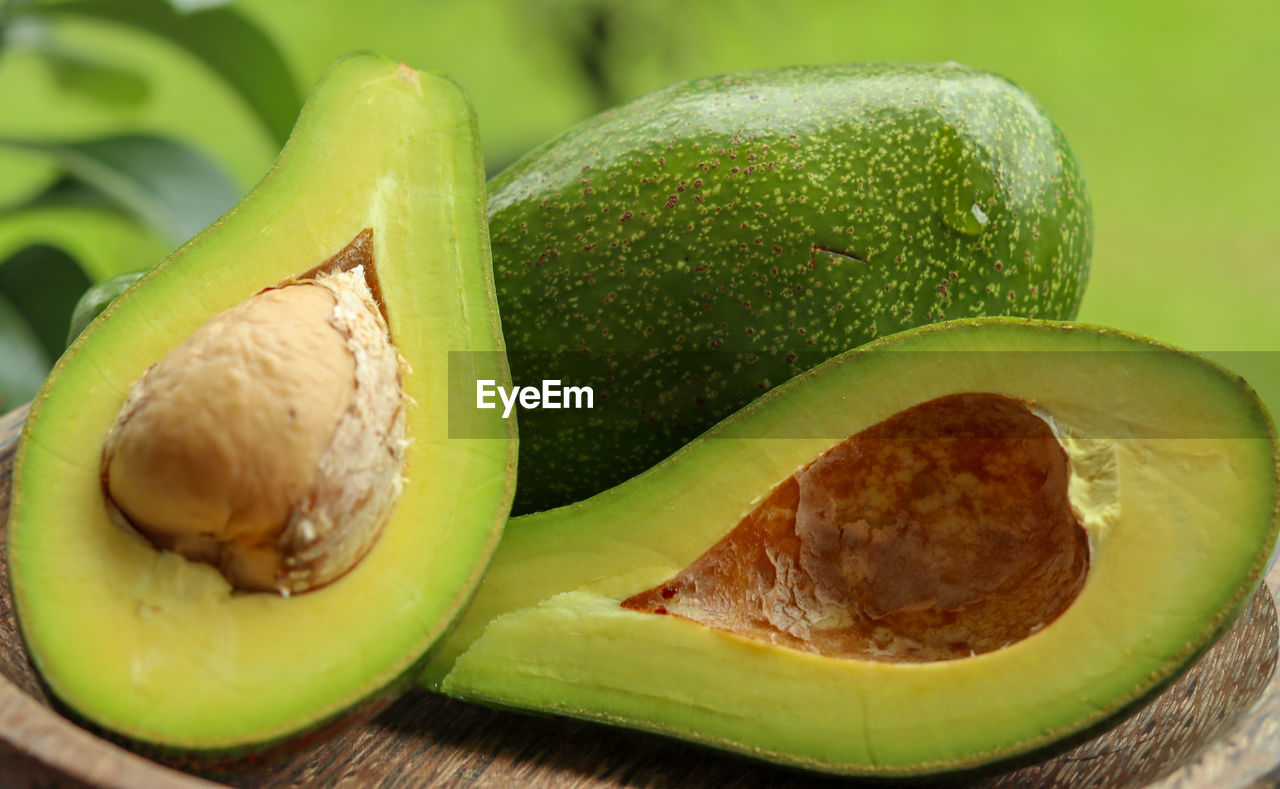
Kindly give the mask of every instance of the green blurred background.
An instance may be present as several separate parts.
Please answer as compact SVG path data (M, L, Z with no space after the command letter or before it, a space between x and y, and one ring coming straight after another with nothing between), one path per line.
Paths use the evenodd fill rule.
M1092 272L1080 317L1214 354L1257 385L1274 412L1280 413L1280 220L1280 4L1270 0L1216 4L1197 2L954 3L851 0L647 0L638 3L597 0L258 0L117 0L41 3L7 0L0 10L0 311L0 412L28 398L66 329L53 325L88 282L151 265L255 182L271 165L305 90L336 55L367 48L423 69L447 72L469 89L477 107L490 174L590 114L674 81L737 69L848 61L957 61L1003 74L1034 94L1061 126L1081 160L1093 197L1096 233Z

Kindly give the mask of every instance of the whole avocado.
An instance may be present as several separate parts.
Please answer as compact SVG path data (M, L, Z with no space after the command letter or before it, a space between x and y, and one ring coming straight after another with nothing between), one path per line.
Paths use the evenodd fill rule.
M588 120L526 156L490 181L489 218L498 299L514 383L527 387L547 380L593 388L593 410L528 410L520 412L521 459L516 512L537 511L587 497L644 470L756 396L820 361L882 335L945 319L994 314L1063 319L1075 317L1086 281L1092 242L1090 203L1077 161L1056 125L1030 95L1000 76L952 64L855 64L745 72L676 84Z

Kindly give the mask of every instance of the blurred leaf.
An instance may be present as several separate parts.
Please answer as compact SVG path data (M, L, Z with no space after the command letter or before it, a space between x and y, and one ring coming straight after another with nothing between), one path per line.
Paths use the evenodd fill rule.
M76 303L70 318L66 344L69 345L112 302L147 272L137 271L118 275L98 283L87 290Z
M60 248L77 261L80 267L91 280L97 281L120 273L154 265L173 248L173 244L146 228L130 215L108 202L96 191L77 183L57 186L11 213L0 213L0 262L26 247L43 244Z
M0 149L0 173L4 173L0 180L0 211L20 203L49 186L58 177L58 169L44 157L33 155L27 152Z
M136 107L146 99L148 92L147 82L141 76L126 70L117 68L103 61L90 60L69 52L48 51L43 54L49 62L56 81L63 89L75 92L105 104L122 108Z
M100 58L95 58L59 42L48 19L31 14L14 20L5 26L3 32L4 45L8 48L35 52L47 63L58 86L107 106L122 109L134 108L141 104L148 96L148 83L143 75Z
M33 398L50 369L50 358L21 314L4 297L0 295L0 412L7 411Z
M126 135L74 143L50 143L0 138L0 144L43 153L56 161L72 176L106 195L131 214L176 244L183 242L208 225L233 205L239 197L239 191L219 167L198 151L178 141L143 135Z
M189 13L202 10L230 5L231 0L168 0L169 4L176 10L182 13Z
M624 7L609 0L532 0L517 7L517 11L526 14L528 24L542 35L557 41L561 50L572 55L579 74L594 98L595 108L601 111L622 101L609 68L610 55L619 31L618 22Z
M41 245L27 248L0 264L0 294L23 319L49 358L57 358L65 346L65 332L79 298L92 284L74 259L55 247Z
M283 50L303 85L311 82L335 59L358 45L423 70L444 72L466 87L475 103L489 173L494 173L535 146L560 133L596 111L596 101L581 76L575 52L566 51L562 37L546 34L549 23L536 15L557 2L576 3L580 0L485 0L476 3L453 0L365 0L356 4L347 0L308 0L304 3L275 0L236 0L235 8L254 19ZM622 27L618 38L628 38L645 32ZM764 10L780 4L760 4Z
M14 213L43 208L79 207L92 207L114 209L119 209L118 205L110 198L98 190L72 177L64 176L48 184L44 190L30 196L27 201L11 208L6 213Z
M286 62L273 41L252 22L231 8L215 7L188 13L181 12L165 0L74 0L40 7L41 12L53 14L72 14L100 19L141 29L179 45L219 74L251 107L281 146L288 137L301 105L301 96Z

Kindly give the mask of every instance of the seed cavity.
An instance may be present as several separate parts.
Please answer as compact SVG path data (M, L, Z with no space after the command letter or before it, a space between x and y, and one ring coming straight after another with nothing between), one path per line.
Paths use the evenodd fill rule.
M354 567L375 543L401 490L406 431L401 375L406 366L392 342L376 291L371 232L366 230L342 251L301 278L281 283L210 319L150 369L134 385L105 440L101 470L106 503L115 518L147 538L155 547L215 566L236 590L296 594L330 583Z
M827 656L899 662L923 662L961 658L998 649L1040 631L1065 611L1083 587L1088 567L1089 541L1069 498L1070 462L1051 425L1020 401L994 394L968 393L938 398L907 409L837 445L781 483L723 539L670 580L622 602L627 609L678 616L741 635Z

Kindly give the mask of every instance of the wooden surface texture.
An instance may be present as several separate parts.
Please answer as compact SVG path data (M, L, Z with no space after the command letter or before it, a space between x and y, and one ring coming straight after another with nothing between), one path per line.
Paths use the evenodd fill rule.
M652 736L569 720L524 715L478 707L412 690L378 717L317 748L268 768L221 779L239 787L372 786L525 787L638 787L642 786L799 787L848 784L842 781L794 772ZM1152 702L1113 729L1046 760L982 776L948 780L946 785L991 787L1064 786L1254 787L1280 784L1280 675L1276 670L1278 639L1274 589L1280 587L1280 571L1274 570L1235 626L1187 673ZM157 765L81 728L54 710L24 654L9 600L7 565L0 561L0 787L209 787L211 782ZM14 447L24 413L18 410L0 419L0 523L6 522Z

